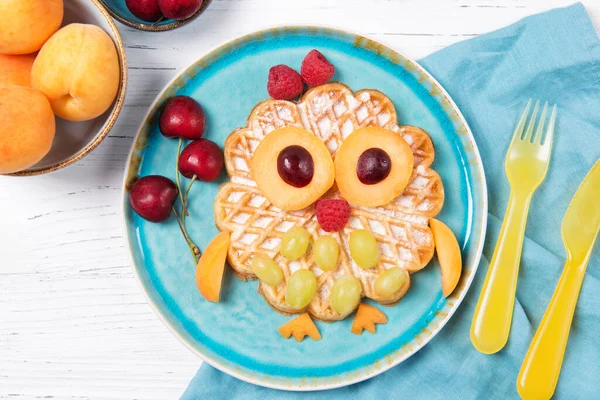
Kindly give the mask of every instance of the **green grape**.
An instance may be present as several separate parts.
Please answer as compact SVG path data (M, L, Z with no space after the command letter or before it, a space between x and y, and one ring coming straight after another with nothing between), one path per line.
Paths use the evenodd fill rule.
M313 255L315 262L320 269L324 271L333 271L337 265L339 254L339 247L337 241L331 236L321 236L313 243Z
M310 235L304 227L298 226L292 228L284 234L281 245L280 251L282 255L291 261L297 260L305 254L308 248L310 241Z
M331 290L330 301L331 308L338 313L345 316L354 310L360 301L362 288L359 279L351 275L344 275L336 280Z
M393 267L395 268L388 269L377 278L374 284L375 293L379 296L386 298L392 297L406 282L407 278L407 273L402 269L398 267Z
M310 270L304 269L300 269L292 274L287 283L286 295L285 296L287 304L296 309L301 309L309 304L316 292L317 283L316 276Z
M261 255L256 255L252 260L251 266L254 272L261 281L268 285L275 287L279 285L283 280L283 273L281 269L277 263L273 260L265 256Z
M356 264L365 269L369 269L375 267L379 259L379 250L376 239L372 233L364 228L360 230L357 230L351 233L350 238L350 249L351 255Z

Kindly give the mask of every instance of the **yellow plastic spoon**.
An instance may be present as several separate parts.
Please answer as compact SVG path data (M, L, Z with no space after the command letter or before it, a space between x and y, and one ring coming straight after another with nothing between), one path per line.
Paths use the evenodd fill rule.
M594 243L600 229L600 160L598 160L579 187L565 215L562 225L562 235L567 255L567 260L557 286L524 360L517 381L517 389L521 397L527 400L550 399L554 392L559 376L573 316L584 276L592 251Z

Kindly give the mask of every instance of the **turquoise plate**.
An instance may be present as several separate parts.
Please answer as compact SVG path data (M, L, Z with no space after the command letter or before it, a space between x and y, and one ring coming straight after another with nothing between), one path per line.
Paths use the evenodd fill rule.
M156 32L171 30L180 27L193 20L203 13L212 0L204 0L200 9L192 16L184 20L178 21L170 19L165 19L156 23L144 21L136 17L131 13L126 5L125 0L100 0L100 1L115 19L126 25L140 30Z
M181 73L164 89L152 106L135 140L126 172L123 201L126 232L133 265L145 292L158 314L179 339L208 363L238 378L263 386L293 390L316 390L344 386L376 375L406 359L429 341L445 324L459 305L470 285L478 265L484 241L487 210L486 185L481 160L473 137L464 119L446 92L422 67L383 45L357 35L331 29L307 27L287 27L259 32L235 40L206 55ZM433 167L441 176L445 186L446 203L439 217L457 234L463 250L464 270L459 286L448 299L442 297L439 265L434 259L426 269L413 275L413 286L397 306L383 308L389 320L387 324L378 326L376 334L354 335L350 333L352 318L333 323L316 322L323 339L317 342L307 339L300 343L282 338L276 330L291 319L274 311L257 292L257 281L244 282L237 280L229 270L224 280L222 303L208 303L198 292L195 281L195 269L188 249L173 218L162 224L149 223L134 214L128 203L128 188L138 176L161 174L174 180L177 141L161 136L157 123L160 110L165 100L175 95L191 95L204 106L209 121L205 136L223 146L226 137L237 127L245 126L248 115L256 104L267 98L266 81L269 68L277 64L286 64L298 70L304 56L313 48L321 50L337 69L335 78L356 91L365 88L378 89L390 97L395 105L401 124L417 125L428 131L436 147L436 158ZM214 222L213 201L224 176L219 182L195 184L190 195L189 233L202 249L218 232Z

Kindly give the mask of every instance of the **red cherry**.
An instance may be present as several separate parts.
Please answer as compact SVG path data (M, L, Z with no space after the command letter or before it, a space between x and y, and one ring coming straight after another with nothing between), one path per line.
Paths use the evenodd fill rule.
M170 99L166 104L161 115L159 123L160 130L163 135L167 137L180 137L186 139L193 140L201 138L204 133L206 124L206 120L204 111L200 104L190 97L186 96L177 96Z
M131 206L136 213L146 220L153 222L160 222L166 220L170 215L172 206L178 195L178 190L175 184L169 179L165 177L157 175L153 175L140 178L135 182L130 191L129 201Z
M219 176L223 168L223 151L213 142L206 139L200 139L192 142L184 148L180 156L178 165L180 173L187 178L192 178L195 174L198 179L207 182L216 180Z
M145 21L152 22L158 21L163 15L163 14L159 7L158 0L125 0L126 5L132 14L138 18Z
M161 9L164 14L167 18L178 20L183 20L188 18L194 15L202 6L203 0L158 0Z

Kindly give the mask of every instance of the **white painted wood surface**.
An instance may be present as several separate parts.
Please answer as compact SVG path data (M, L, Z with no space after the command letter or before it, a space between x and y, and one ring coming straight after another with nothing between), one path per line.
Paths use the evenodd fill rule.
M453 43L509 24L523 17L551 8L570 4L571 0L293 0L213 0L212 4L198 20L176 31L157 34L141 32L119 25L126 45L130 71L130 80L125 107L113 131L94 152L76 164L52 175L29 178L0 177L0 398L155 399L178 398L202 362L171 335L147 304L134 276L126 254L120 214L122 172L132 140L149 105L160 90L177 72L216 46L241 35L274 25L297 24L332 25L369 36L385 43L415 59ZM583 0L597 27L600 27L600 0Z

